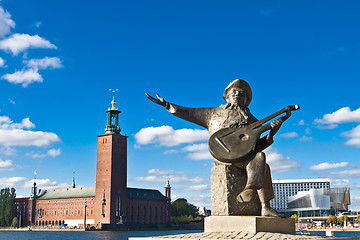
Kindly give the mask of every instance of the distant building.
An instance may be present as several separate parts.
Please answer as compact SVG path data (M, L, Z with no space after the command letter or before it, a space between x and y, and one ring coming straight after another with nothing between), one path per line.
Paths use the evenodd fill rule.
M113 228L121 225L118 224L135 225L165 225L170 223L170 211L171 189L169 180L165 187L165 196L157 190L133 188L127 188L127 136L120 134L119 119L119 110L115 108L116 101L113 99L112 103L112 108L107 109L108 119L104 135L98 136L96 180L96 187L91 187L75 188L75 179L71 188L63 189L38 191L35 179L30 198L16 198L18 219L20 220L20 226L26 226L30 225L41 226L49 226L47 225L59 226L65 224L71 226L76 226L80 227L86 225L98 228Z
M198 214L203 216L206 217L211 215L211 210L209 210L204 207L199 207L198 210Z
M330 188L330 179L293 179L291 180L274 180L273 185L275 197L270 203L272 208L288 216L296 214L300 217L314 217L327 216L330 214L334 214L338 211L347 211L350 204L350 188Z
M279 180L273 180L273 186L275 198L270 201L270 206L274 209L278 211L288 209L288 197L296 195L300 191L308 191L311 189L318 189L322 188L329 189L330 187L330 179L326 178L324 179L301 179Z

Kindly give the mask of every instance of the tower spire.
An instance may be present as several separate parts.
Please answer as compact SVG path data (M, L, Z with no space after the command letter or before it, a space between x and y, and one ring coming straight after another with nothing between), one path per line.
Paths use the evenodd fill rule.
M75 172L73 172L73 179L72 184L72 188L75 188Z
M118 92L118 89L115 90L109 89L113 94L113 98L111 102L112 107L107 110L106 113L108 113L108 119L107 124L105 130L106 134L119 134L121 130L119 124L119 113L121 113L115 106L116 104L115 97L114 95L117 90Z
M168 198L169 202L171 199L171 188L169 180L169 179L168 177L167 182L165 186L165 197Z
M31 192L31 198L34 199L37 197L37 193L36 180L36 171L34 171L34 177L33 186Z

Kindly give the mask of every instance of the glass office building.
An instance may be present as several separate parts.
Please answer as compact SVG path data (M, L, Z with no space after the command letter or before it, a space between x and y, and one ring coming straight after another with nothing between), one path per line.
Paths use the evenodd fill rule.
M327 216L331 214L334 214L338 211L347 211L350 204L350 188L346 187L342 188L330 188L330 179L325 178L323 179L303 179L281 180L274 180L273 185L275 197L270 203L272 208L273 208L279 212L289 216L296 214L300 217L314 217Z
M324 178L322 179L300 179L278 180L273 180L273 186L275 198L269 202L273 209L280 211L288 209L288 198L295 195L301 191L308 191L311 189L330 189L330 178Z

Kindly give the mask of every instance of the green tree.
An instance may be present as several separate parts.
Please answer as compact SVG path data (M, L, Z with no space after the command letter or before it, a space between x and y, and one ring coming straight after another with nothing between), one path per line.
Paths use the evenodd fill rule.
M330 215L329 215L326 221L329 225L331 223L332 224L336 224L337 220L336 216Z
M197 207L190 203L185 199L184 198L180 198L172 202L170 207L171 221L173 223L189 223L189 221L197 217L198 216L197 211Z
M8 189L10 188L5 188L0 190L0 225L3 225L10 226L12 223L13 218L16 217L16 199L15 201L16 195L15 190L14 188Z
M346 219L347 222L349 219L347 216L342 216L337 219L337 220L340 225L343 225Z
M295 223L298 223L299 222L299 218L297 214L294 214L290 217L295 219Z

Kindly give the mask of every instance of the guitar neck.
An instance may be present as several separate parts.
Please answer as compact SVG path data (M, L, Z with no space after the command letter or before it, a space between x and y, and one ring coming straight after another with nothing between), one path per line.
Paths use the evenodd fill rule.
M267 117L266 117L263 119L253 123L246 127L251 128L253 128L258 127L272 119L288 111L290 111L290 107L288 106L284 108L275 113L272 114Z

